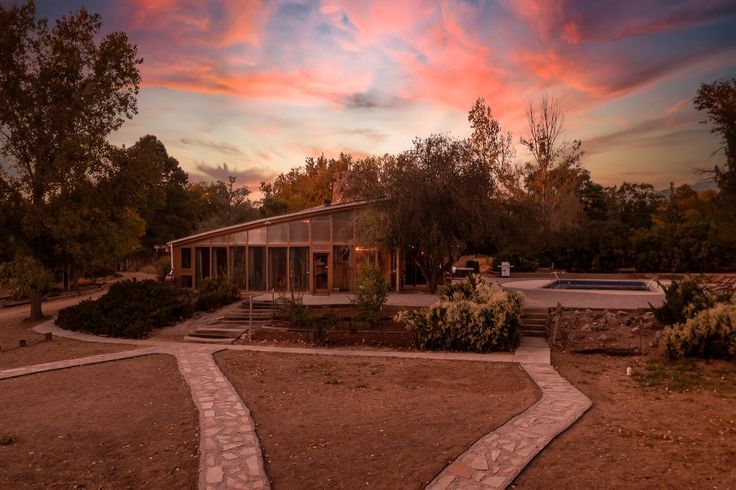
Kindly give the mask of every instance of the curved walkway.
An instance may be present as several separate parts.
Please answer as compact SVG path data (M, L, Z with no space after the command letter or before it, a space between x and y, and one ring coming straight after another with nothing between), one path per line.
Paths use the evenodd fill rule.
M479 440L440 473L427 488L434 490L438 489L505 488L551 440L570 426L591 406L590 400L559 375L550 364L548 347L537 339L526 339L514 354L477 354L356 350L257 346L203 345L174 342L105 338L59 329L50 321L33 328L40 333L50 332L55 335L90 342L140 344L140 349L0 371L0 380L34 373L155 354L167 354L176 356L182 374L189 385L200 415L200 456L199 489L254 489L271 488L264 467L262 453L250 413L230 383L217 366L212 356L216 352L224 349L303 354L467 360L490 362L518 362L542 391L542 397L536 404Z

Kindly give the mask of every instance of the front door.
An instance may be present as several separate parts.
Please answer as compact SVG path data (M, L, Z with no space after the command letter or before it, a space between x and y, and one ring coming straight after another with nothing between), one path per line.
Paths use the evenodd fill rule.
M329 270L328 266L329 262L329 253L313 253L313 268L314 274L313 278L314 282L313 286L314 288L314 293L318 294L320 293L324 294L329 293Z

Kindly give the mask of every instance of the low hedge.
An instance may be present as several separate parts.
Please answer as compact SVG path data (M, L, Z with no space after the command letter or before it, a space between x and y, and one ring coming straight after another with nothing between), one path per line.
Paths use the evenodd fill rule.
M200 311L212 311L223 306L230 304L239 298L240 294L239 289L235 286L221 279L210 279L203 281L197 292L197 297L195 305L196 309Z
M139 281L125 280L112 285L106 294L96 300L88 300L61 310L56 320L57 325L65 329L104 336L130 338L148 338L154 330L173 324L192 315L191 293L175 289L163 283L151 280Z
M446 287L444 294L433 306L413 311L401 311L394 320L404 324L415 347L421 349L471 351L475 352L512 351L519 345L520 340L519 327L523 300L520 294L505 290L494 283L486 283L479 276L471 275L466 282Z

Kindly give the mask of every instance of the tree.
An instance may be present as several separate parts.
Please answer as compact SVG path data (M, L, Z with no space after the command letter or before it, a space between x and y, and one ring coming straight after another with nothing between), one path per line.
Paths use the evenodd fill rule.
M527 110L527 117L529 133L527 137L522 137L520 141L531 154L534 160L524 166L525 187L538 212L538 222L542 236L547 236L552 232L566 226L571 226L579 216L581 210L579 198L580 189L587 176L587 172L581 165L581 143L578 139L570 143L561 141L564 125L564 118L558 102L554 99L543 97L536 108L531 102Z
M203 231L250 221L259 218L260 214L249 198L250 190L245 187L235 188L236 178L231 176L227 184L221 181L214 183L201 183L193 184L189 187L199 196L201 210L200 221L198 225L199 230Z
M728 81L719 80L708 84L701 84L694 102L696 109L707 113L710 121L713 125L712 132L721 134L722 144L716 151L723 151L726 160L724 167L716 166L714 170L715 174L715 180L719 188L716 217L719 222L719 234L726 240L732 243L736 243L736 77Z
M137 56L137 49L121 31L101 36L101 17L82 9L61 18L50 28L46 19L37 19L33 1L23 5L0 6L0 107L0 151L3 180L20 195L22 212L21 246L27 255L48 270L58 265L56 251L67 237L60 236L54 231L63 228L47 220L62 217L51 211L82 188L107 176L111 169L108 135L137 113L136 101L140 80L138 66L142 61ZM31 311L34 318L41 316L40 297L34 295ZM92 233L102 236L107 230L91 229Z
M304 167L293 168L287 173L278 175L272 184L261 183L260 189L264 195L264 199L261 204L261 212L264 217L271 216L285 212L293 212L316 206L322 205L325 199L331 199L334 179L337 174L348 171L353 158L349 155L341 153L338 159L328 158L322 155L317 158L310 157L306 158Z
M472 156L483 165L487 166L493 177L494 189L499 185L501 191L507 196L517 193L519 188L519 176L518 169L512 164L515 154L511 132L503 133L499 122L493 117L491 109L483 98L478 98L469 112L468 119L473 130L469 140Z
M464 141L456 140L444 135L434 135L424 139L415 139L413 149L404 152L394 159L387 159L381 175L382 200L375 204L382 216L379 222L383 229L380 235L386 245L400 250L408 260L414 260L427 280L430 292L435 292L441 275L454 261L469 243L481 241L488 229L486 225L492 213L490 196L493 185L488 168L471 157L469 145Z

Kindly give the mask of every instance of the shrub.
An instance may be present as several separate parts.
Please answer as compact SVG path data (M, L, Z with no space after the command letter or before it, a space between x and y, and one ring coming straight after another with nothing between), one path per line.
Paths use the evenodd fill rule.
M97 335L130 338L146 338L155 330L172 324L191 316L192 310L187 293L153 280L137 281L126 280L113 284L107 293L97 300L88 300L60 311L55 323L62 328Z
M651 308L657 320L664 325L671 325L680 323L684 323L687 319L691 318L701 311L714 306L715 302L713 297L708 291L701 287L700 283L693 279L684 279L682 280L673 280L669 286L662 286L665 293L665 299L662 305L658 308L653 307Z
M522 302L521 294L505 290L495 283L485 283L478 275L471 275L466 282L446 287L444 294L433 306L413 311L402 311L394 318L397 322L405 324L413 344L420 349L473 351L477 352L510 351L518 346L520 338L518 329L520 321Z
M372 327L378 324L380 320L380 313L388 298L389 285L378 268L368 262L362 267L360 279L356 285L354 296L350 301L356 306L359 319L366 322Z
M720 303L714 307L702 311L685 322L665 329L662 336L662 341L670 358L693 357L716 359L727 359L736 360L736 304L730 303Z
M211 311L223 306L230 304L239 298L240 294L239 289L235 286L228 283L222 278L204 280L199 287L196 302L196 309L200 311Z
M296 328L307 328L307 324L310 317L310 312L303 303L303 296L300 294L291 296L281 295L275 299L279 308L278 313L279 317L288 321L290 325Z

